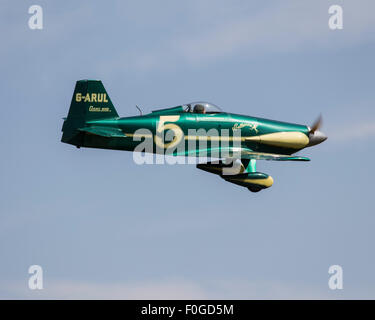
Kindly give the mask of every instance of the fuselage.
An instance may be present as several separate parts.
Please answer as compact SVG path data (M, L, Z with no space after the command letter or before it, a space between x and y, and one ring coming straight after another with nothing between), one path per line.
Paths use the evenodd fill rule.
M202 148L200 141L206 137L207 144L203 144L209 151L213 145L220 147L222 142L234 146L238 146L258 152L284 154L292 154L307 146L309 141L309 128L304 125L295 124L230 113L199 113L187 112L180 106L172 108L153 111L147 115L112 119L89 121L87 125L95 127L107 127L120 129L124 134L123 138L118 137L109 139L87 134L83 137L82 146L134 151L142 139L152 139L154 153L169 148L189 150L195 142L197 149Z

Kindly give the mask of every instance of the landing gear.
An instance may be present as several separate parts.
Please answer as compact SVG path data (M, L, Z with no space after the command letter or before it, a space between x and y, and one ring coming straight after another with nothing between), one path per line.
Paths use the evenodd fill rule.
M249 160L241 159L242 162L246 169L246 172L253 173L257 172L256 171L256 160L254 159ZM252 192L258 192L262 190L262 188L258 186L255 185L247 187L249 188L247 189Z
M245 186L249 189L248 190L255 193L260 191L271 186L273 183L273 178L265 174L256 171L256 160L254 159L247 160L241 159L241 160L243 164L246 168L246 172L248 173L248 179L246 180L254 180L252 181L246 181L251 183L253 184L248 184Z
M218 175L226 181L240 186L245 187L252 192L258 192L273 185L273 181L272 177L267 174L256 171L256 159L242 159L234 161L231 158L231 161L225 161L220 160L218 163L214 163L210 162L197 164L197 168L208 172L213 173Z
M248 187L248 190L252 192L258 192L262 190L262 188L257 186L250 186L252 187Z

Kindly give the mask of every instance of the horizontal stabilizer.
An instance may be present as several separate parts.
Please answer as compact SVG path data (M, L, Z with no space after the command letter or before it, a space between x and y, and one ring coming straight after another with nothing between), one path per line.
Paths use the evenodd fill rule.
M92 134L105 137L121 137L123 138L127 136L121 130L117 128L109 127L91 126L93 127L88 127L80 128L77 130L84 132L91 134Z

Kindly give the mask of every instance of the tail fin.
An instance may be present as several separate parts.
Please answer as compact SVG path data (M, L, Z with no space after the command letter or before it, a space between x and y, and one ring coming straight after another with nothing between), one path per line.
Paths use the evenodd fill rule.
M118 114L113 105L101 81L99 80L78 80L76 84L69 111L68 115L64 122L62 130L63 132L62 142L71 143L71 144L80 145L79 132L77 129L85 127L87 121L91 121L95 120L117 118Z

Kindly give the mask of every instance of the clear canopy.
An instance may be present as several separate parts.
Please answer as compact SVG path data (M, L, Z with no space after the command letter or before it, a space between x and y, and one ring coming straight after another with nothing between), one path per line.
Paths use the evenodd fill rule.
M205 114L222 113L223 111L217 106L211 103L205 102L192 102L194 103L189 103L184 105L184 108L185 112L198 113Z

